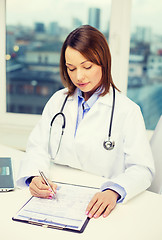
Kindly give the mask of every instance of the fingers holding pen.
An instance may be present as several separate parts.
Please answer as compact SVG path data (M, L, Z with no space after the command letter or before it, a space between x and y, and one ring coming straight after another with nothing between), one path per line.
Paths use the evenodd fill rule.
M34 177L32 180L32 181L29 186L29 189L32 195L36 197L45 198L49 198L49 199L51 198L52 200L53 195L54 195L51 189L46 184L42 178L43 177ZM50 181L49 181L52 188L55 193L56 191L57 185L53 183Z
M34 177L32 180L32 181L29 186L29 189L32 195L36 197L46 198L50 197L50 193L49 188L44 182L41 177Z

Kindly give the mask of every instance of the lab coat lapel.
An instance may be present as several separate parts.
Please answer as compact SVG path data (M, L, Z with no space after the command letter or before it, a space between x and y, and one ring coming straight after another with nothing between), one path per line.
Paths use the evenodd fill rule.
M78 107L77 90L74 93L74 95L68 97L68 116L70 117L71 123L72 124L75 126L76 126L77 115ZM112 87L110 87L109 93L102 97L99 97L99 98L94 105L90 111L85 118L88 118L86 117L90 116L91 112L96 111L95 107L96 108L99 108L101 104L104 104L108 106L112 107L113 98L113 94ZM84 120L83 118L82 122Z
M105 95L106 96L101 97L97 100L81 122L80 123L77 130L75 139L74 144L76 153L80 163L83 168L88 164L89 159L92 154L91 149L90 151L89 146L88 142L92 140L92 138L96 138L96 131L100 131L103 135L103 140L106 139L107 135L107 129L109 124L111 113L113 96L111 90L110 93ZM99 129L98 124L101 124ZM105 116L105 112L106 110L106 114ZM97 139L100 141L102 140Z
M104 96L103 97L99 97L98 101L95 103L101 103L112 107L113 99L113 92L112 87L110 87L109 92L110 93L108 93Z
M83 126L88 128L89 124L91 127L92 121L91 123L92 119L92 116L98 116L96 115L101 114L102 107L105 105L108 109L112 108L113 100L113 92L111 87L109 93L102 97L99 97L97 101L96 101L92 107L82 120L78 127L79 129L83 124Z

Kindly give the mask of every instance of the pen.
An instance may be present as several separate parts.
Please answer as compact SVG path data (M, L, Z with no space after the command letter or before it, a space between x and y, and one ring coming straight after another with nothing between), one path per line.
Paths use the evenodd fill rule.
M39 169L39 172L41 176L45 182L47 186L49 186L51 190L54 195L53 195L56 200L58 201L57 195L56 194L53 190L46 177L43 172L44 171L40 171Z

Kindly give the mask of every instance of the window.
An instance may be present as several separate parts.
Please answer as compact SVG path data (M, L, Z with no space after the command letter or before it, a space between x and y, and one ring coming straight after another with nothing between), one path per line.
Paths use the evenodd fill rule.
M128 88L127 93L128 97L140 105L144 118L147 129L153 130L155 127L162 113L162 30L159 23L162 21L161 8L162 10L162 2L158 0L158 1L149 0L147 1L133 0L132 3L131 37L130 46L129 64L128 83Z
M89 24L101 30L105 35L108 40L109 33L109 20L111 1L103 0L99 3L95 1L64 0L60 1L54 0L39 1L41 0L30 0L22 3L22 0L6 0L6 86L6 108L8 112L18 113L41 114L43 107L52 94L63 87L61 81L59 73L59 65L60 51L64 40L68 33L75 28L83 24Z
M90 24L98 24L99 28L105 35L109 42L112 58L112 70L113 78L116 84L122 92L126 93L128 69L129 47L129 39L131 0L99 0L65 0L59 1L55 0L39 1L31 1L23 2L20 0L0 0L0 37L1 41L0 48L0 100L1 104L0 113L0 125L15 129L32 129L38 120L44 106L54 91L53 88L56 90L61 88L60 84L59 68L58 63L60 54L58 50L61 48L62 43L69 32L81 24L89 23L89 17L91 13L91 21L93 20L94 12L96 12L97 23L94 21ZM46 46L45 43L54 42L56 43ZM64 8L64 18L62 17ZM13 101L14 97L18 99Z

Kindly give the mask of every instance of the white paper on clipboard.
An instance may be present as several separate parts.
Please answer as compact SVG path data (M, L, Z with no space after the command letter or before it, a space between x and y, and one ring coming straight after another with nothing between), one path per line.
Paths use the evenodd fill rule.
M57 196L58 200L54 199L44 199L33 197L23 206L13 219L14 220L25 221L29 221L39 225L47 225L50 227L52 226L64 229L64 228L79 231L81 230L87 218L87 216L85 213L86 208L90 200L91 200L95 193L99 191L99 189L75 185L60 183L58 183Z

